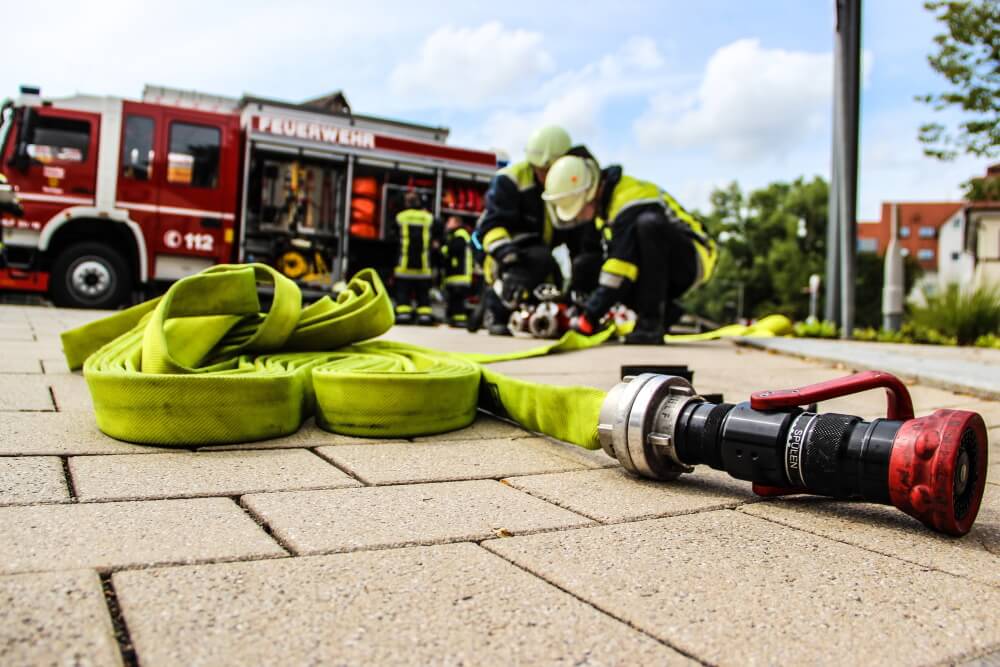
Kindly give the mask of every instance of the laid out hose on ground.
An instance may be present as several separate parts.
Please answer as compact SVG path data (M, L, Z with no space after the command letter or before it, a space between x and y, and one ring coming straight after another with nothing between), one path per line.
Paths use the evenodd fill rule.
M70 369L82 368L92 396L98 427L109 436L131 442L169 446L186 446L246 442L290 435L311 415L322 428L338 433L374 437L409 437L439 433L470 425L480 405L527 428L588 448L598 448L597 417L605 393L588 387L557 387L516 380L484 368L480 364L597 346L612 335L612 329L590 337L570 332L552 345L501 355L456 354L374 339L393 326L392 304L375 270L360 271L335 301L327 296L303 308L298 285L270 267L255 265L219 265L176 282L163 296L62 334L64 350ZM260 312L257 284L272 285L275 299L267 313Z

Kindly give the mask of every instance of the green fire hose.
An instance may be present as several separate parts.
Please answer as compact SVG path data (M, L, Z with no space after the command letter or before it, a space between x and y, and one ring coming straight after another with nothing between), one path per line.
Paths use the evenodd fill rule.
M596 346L613 336L614 327L590 337L571 332L552 344L526 351L497 355L456 354L375 339L393 326L393 312L387 292L374 270L361 270L335 301L327 296L304 308L298 285L268 266L258 265L219 265L176 282L163 296L62 334L63 349L70 369L83 368L100 429L111 437L131 442L169 446L186 446L246 442L289 435L312 415L323 429L343 434L376 437L410 437L456 430L472 423L478 406L518 422L525 428L591 449L598 449L597 419L605 392L585 387L558 387L516 380L482 367L482 363L523 358ZM269 311L260 313L257 284L273 285L274 297Z

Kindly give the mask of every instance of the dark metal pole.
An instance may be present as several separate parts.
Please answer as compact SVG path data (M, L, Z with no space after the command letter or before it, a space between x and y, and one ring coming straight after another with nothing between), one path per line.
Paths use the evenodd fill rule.
M840 75L842 57L839 38L834 40L834 85L831 152L831 171L829 185L825 289L826 295L824 313L824 319L839 324L840 320L840 217L840 113L842 90L842 81ZM840 0L834 0L837 25L835 34L839 34L841 19Z
M855 304L855 273L857 234L856 223L860 82L861 28L861 0L841 0L838 4L838 42L841 55L839 78L843 80L840 110L840 181L839 196L841 279L841 338L851 338L854 326Z

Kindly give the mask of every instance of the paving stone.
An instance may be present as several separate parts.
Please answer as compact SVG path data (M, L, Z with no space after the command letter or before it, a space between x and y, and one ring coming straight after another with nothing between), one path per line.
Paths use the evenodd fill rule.
M504 483L560 506L602 522L611 523L735 506L743 502L756 500L749 483L735 480L724 473L699 466L694 474L686 474L671 482L658 482L633 476L620 467L602 470L593 470L509 478Z
M122 665L121 657L98 576L92 571L78 570L66 572L0 576L0 664L8 666L53 666L84 665L96 667Z
M253 492L355 486L361 485L325 460L305 450L268 450L244 452L180 452L135 456L88 456L71 458L69 464L77 494L81 501L100 500L122 500L201 496L230 496Z
M708 663L723 665L774 664L844 665L861 661L868 664L927 665L994 646L1000 641L996 610L1000 604L1000 590L735 512L724 510L625 524L487 541L483 545L612 615Z
M150 447L121 442L105 435L98 430L93 414L81 411L65 412L0 412L0 433L4 434L0 441L0 456L19 455L75 455L98 454L141 454L163 452L163 448Z
M61 357L56 358L44 358L40 360L42 372L48 375L69 375L73 373L68 367L65 358Z
M35 374L43 372L42 366L38 358L27 356L19 356L4 354L0 359L0 374ZM0 380L7 380L10 378L0 378Z
M0 343L4 343L13 341L24 342L31 342L35 341L35 336L30 327L5 326L0 328Z
M679 654L474 545L461 544L270 561L136 571L117 573L112 577L141 664L145 667L172 665L329 664L678 664L688 662Z
M87 567L105 570L113 568L285 556L286 552L229 498L194 499L61 505L44 505L0 508L0 573L70 569Z
M221 451L296 448L309 448L350 444L365 444L398 443L407 442L407 440L393 439L366 438L357 436L348 436L329 432L317 427L313 419L309 419L295 433L288 436L250 443L242 443L227 445L216 445L198 448L198 451Z
M543 437L508 440L491 439L434 443L417 443L369 445L350 445L318 448L318 452L355 477L369 484L385 484L494 478L550 472L558 472L593 467L586 463L568 458Z
M46 377L40 374L4 374L0 383L0 411L51 411L55 410Z
M241 501L271 528L275 536L299 554L312 554L372 548L385 548L456 541L482 540L499 535L510 535L589 525L591 521L493 481L473 481L335 490L257 494L245 496Z
M66 374L46 376L48 385L50 386L57 410L62 411L83 411L92 414L94 410L93 403L86 381L81 374Z
M0 505L58 502L68 502L69 496L61 460L55 457L23 457L11 458L0 458Z
M979 514L972 530L967 536L960 538L941 535L926 528L918 521L893 507L873 504L836 502L815 498L786 498L740 508L749 514L915 563L1000 587L1000 489L991 486L987 488Z
M513 423L498 419L480 412L474 422L468 427L450 432L423 437L417 437L413 441L420 442L464 441L478 439L521 438L531 437L535 435Z

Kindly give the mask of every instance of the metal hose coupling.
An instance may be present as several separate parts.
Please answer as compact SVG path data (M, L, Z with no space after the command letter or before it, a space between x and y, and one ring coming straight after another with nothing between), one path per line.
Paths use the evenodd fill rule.
M676 479L680 474L693 471L693 467L680 460L675 447L678 420L685 406L700 399L692 386L686 379L676 376L646 373L636 376L627 376L609 392L601 407L598 430L600 443L607 454L620 462L625 469L634 474L652 479L669 480Z
M626 378L609 392L600 411L598 431L602 448L632 474L658 480L672 480L701 463L752 483L754 492L762 496L808 493L842 499L857 499L894 506L937 531L958 536L968 533L977 515L985 488L989 441L983 418L977 413L960 410L938 410L927 416L915 417L909 392L899 379L885 372L870 371L799 388L755 392L747 402L735 404L709 402L697 394L691 384L681 377L648 373ZM817 412L799 407L877 388L885 389L887 400L886 417L866 420L858 416Z

